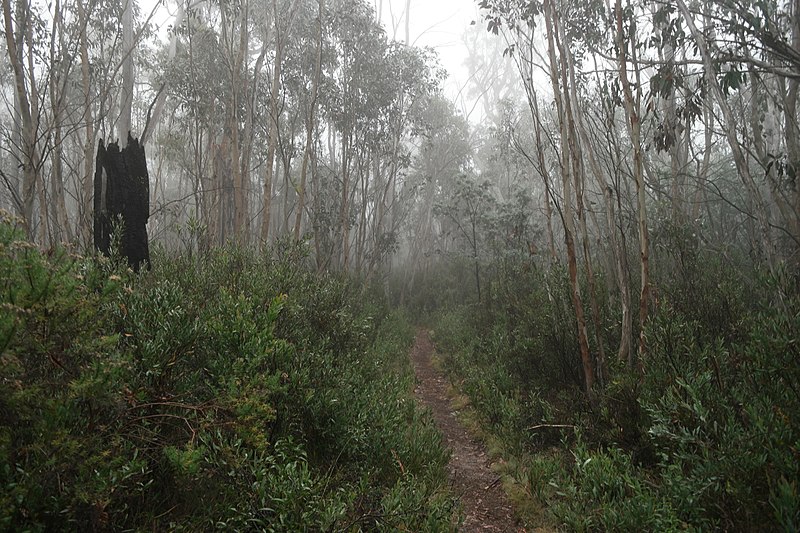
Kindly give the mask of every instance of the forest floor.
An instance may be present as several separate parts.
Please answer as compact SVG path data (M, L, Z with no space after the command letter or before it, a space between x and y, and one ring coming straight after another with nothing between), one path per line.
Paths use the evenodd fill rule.
M458 420L448 393L448 379L432 365L433 346L427 331L419 328L411 353L411 357L418 382L414 392L420 402L431 410L436 423L452 453L448 468L451 487L461 501L465 518L460 530L466 533L483 532L526 532L514 517L512 506L503 490L499 475L492 470L490 457L485 448Z

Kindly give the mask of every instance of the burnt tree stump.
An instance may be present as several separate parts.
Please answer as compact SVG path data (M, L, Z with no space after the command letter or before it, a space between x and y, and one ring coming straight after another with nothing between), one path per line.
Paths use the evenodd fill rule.
M149 216L149 179L144 147L128 133L128 145L121 151L117 143L109 143L106 147L101 139L99 143L96 160L96 170L94 178L94 243L96 248L106 256L110 255L113 234L118 224L122 223L119 246L119 251L127 260L130 267L137 272L143 263L150 269L149 245L146 226Z

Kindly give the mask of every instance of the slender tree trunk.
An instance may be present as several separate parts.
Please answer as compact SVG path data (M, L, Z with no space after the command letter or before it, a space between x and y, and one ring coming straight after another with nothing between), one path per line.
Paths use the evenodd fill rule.
M784 124L785 138L789 167L789 175L794 184L793 210L790 222L790 227L796 243L800 240L800 121L798 117L798 95L800 91L800 78L794 77L786 81L788 87L785 93L783 109L784 113ZM793 0L791 7L791 15L789 19L791 23L792 46L795 51L800 50L800 0ZM795 253L794 267L796 271L800 271L800 254ZM797 253L797 244L794 249Z
M53 136L54 142L52 154L51 181L51 192L54 214L54 222L52 236L55 243L67 242L72 240L72 235L67 214L63 177L63 138L61 126L57 121L53 126ZM53 112L55 121L61 120L57 113Z
M128 134L131 130L133 93L134 87L134 66L133 62L134 44L133 9L134 0L122 0L123 4L122 23L123 38L122 43L123 58L122 69L123 80L120 95L120 110L117 127L118 146L123 150L127 144Z
M82 2L76 2L80 27L85 29L80 34L79 43L81 63L81 83L83 103L83 112L82 121L84 125L83 152L83 173L81 177L79 196L79 222L80 228L78 232L82 243L88 247L91 242L93 228L92 205L95 137L91 88L90 66L88 52L88 41L85 28L88 22L88 18Z
M317 30L317 41L316 60L311 90L311 94L306 117L306 140L301 168L301 174L294 228L294 240L299 240L301 235L303 215L305 204L307 174L311 152L314 148L314 135L313 135L318 93L321 74L323 30L324 0L319 0L318 7Z
M773 202L784 221L790 225L790 235L794 235L791 231L793 227L793 208L786 200L779 182L775 166L770 159L777 150L767 145L765 140L764 129L761 117L777 114L777 110L769 108L767 95L763 94L761 88L762 80L755 73L751 67L748 72L750 80L750 87L753 97L753 103L750 107L749 118L753 149L761 165L765 169L765 178L768 183ZM784 85L779 81L778 86ZM759 106L766 105L766 109Z
M28 23L27 3L21 0L17 4L16 28L12 22L10 0L2 0L7 50L15 81L15 93L19 103L19 109L21 122L22 144L19 157L23 170L22 195L22 215L28 238L33 240L34 236L33 217L38 177L37 173L39 161L36 139L37 134L26 84L24 66L22 59L23 38L25 34L25 27Z
M707 187L707 182L709 177L712 147L713 145L713 112L711 108L712 104L710 100L706 99L703 104L704 147L702 160L699 164L697 175L698 181L697 193L695 197L692 213L692 219L695 220L700 217L700 211L704 206L708 207L709 203L702 200L701 196ZM713 217L708 220L713 223Z
M618 64L620 80L623 90L623 98L630 138L633 146L633 170L637 196L637 213L640 253L640 268L641 286L639 308L639 324L640 328L638 352L639 356L639 365L641 370L646 348L646 338L645 327L648 317L650 288L649 273L649 237L647 223L643 152L641 144L640 101L641 85L638 81L638 68L634 62L637 81L636 87L637 93L635 99L628 76L628 68L627 49L629 45L629 39L625 36L623 21L623 9L620 0L616 0ZM630 35L635 37L636 33L632 28Z
M673 223L682 226L685 222L684 201L683 197L685 185L686 166L688 162L685 155L689 154L684 145L684 139L688 140L688 135L683 134L680 127L680 119L677 113L677 105L676 84L672 83L669 87L668 94L661 95L660 101L662 116L661 126L665 135L664 139L666 146L661 147L668 151L670 158L670 180L671 186L670 199ZM654 29L660 39L661 44L658 48L659 62L667 69L670 75L677 77L679 67L676 63L676 51L670 33L669 19L663 17L660 21L656 15L662 4L652 3Z
M558 62L556 57L555 35L558 30L556 26L557 20L552 0L545 0L544 5L544 16L546 25L551 82L553 86L554 95L561 131L561 168L564 199L562 209L562 221L564 226L570 284L576 323L578 341L583 369L585 391L590 394L594 386L595 374L589 349L583 305L577 273L578 273L574 238L575 232L572 208L572 189L570 172L572 160L568 123L563 98L567 87L560 87L558 71Z
M41 115L40 102L40 96L36 79L36 72L34 60L35 56L34 48L33 27L32 21L28 20L25 26L25 40L27 48L27 67L30 110L33 122L32 126L34 137L32 141L36 158L31 161L36 181L35 188L39 206L38 215L38 240L41 245L46 245L50 239L50 219L49 212L50 204L47 198L47 188L44 177L41 172L42 160L36 137L40 129L40 119ZM29 9L26 16L30 16Z
M538 106L538 99L535 91L531 91L528 97L529 105L534 121L534 130L536 145L538 169L543 181L545 188L544 201L547 227L548 247L551 266L558 263L558 257L555 245L552 220L553 216L553 212L551 201L554 201L554 197L545 160L544 146L541 134L543 127Z
M246 240L244 233L245 227L245 194L240 165L240 150L239 127L237 115L237 98L234 96L231 103L232 109L230 109L227 124L228 124L230 149L230 170L233 180L233 235L234 239L237 244L244 244Z
M316 150L312 150L310 154L310 162L312 173L312 177L311 188L313 192L313 214L312 222L314 241L314 246L316 262L318 272L322 272L325 266L322 247L322 229L319 220L319 215L321 212L321 186L318 171L318 163Z
M406 0L405 21L405 43L407 46L411 46L410 39L410 18L411 0Z
M53 232L52 236L55 243L70 241L72 237L66 207L63 177L63 139L61 123L63 114L63 99L64 91L60 81L66 78L68 66L66 58L58 62L56 55L56 44L58 40L63 49L63 32L60 0L55 0L53 21L50 45L50 59L53 70L50 77L50 100L53 116L53 143L51 177L51 192L54 214Z
M373 177L371 187L374 192L374 200L369 234L373 244L372 252L369 257L365 279L366 283L370 281L376 269L376 265L383 260L381 242L384 234L383 227L385 212L385 197L387 188L384 184L383 176L381 171L380 158L377 149L373 147L369 152L367 164L367 168L371 171Z
M591 158L591 146L588 142L584 147L579 135L580 118L574 69L569 53L565 45L563 27L559 24L558 15L554 12L554 21L557 25L556 42L561 62L561 75L565 93L564 103L569 132L570 150L573 180L575 185L576 203L576 209L581 235L584 263L588 282L590 305L597 346L597 355L595 369L601 387L606 381L605 361L605 353L599 307L596 294L596 286L594 272L590 250L589 234L586 222L586 212L584 204L585 173L584 158L584 150L589 151Z
M207 133L208 141L208 147L207 151L209 164L208 175L204 173L203 196L203 202L206 219L208 225L209 245L218 244L222 242L221 235L220 201L222 192L220 188L221 184L219 177L219 140L215 134L210 129Z
M262 45L252 71L252 77L246 84L243 96L245 103L244 109L245 117L242 138L241 160L239 164L239 171L241 175L243 203L246 220L244 230L249 241L251 231L250 220L250 200L251 178L250 173L254 139L254 125L257 102L257 97L261 78L260 74L268 51L266 40ZM244 50L245 60L243 65L246 75L246 58L249 53L249 32L241 29L240 42L240 50ZM242 22L247 25L247 17Z
M349 182L349 161L351 157L349 153L351 144L348 140L350 133L343 133L342 138L341 172L342 176L342 196L340 214L341 246L341 264L342 270L347 271L349 266L350 239L349 226L349 216L350 208L349 199L350 195Z
M619 282L620 298L620 304L622 308L622 318L619 349L617 354L618 360L632 367L633 363L633 352L631 348L632 328L630 282L628 274L627 256L617 232L613 192L611 187L607 185L604 195L607 213L607 220L610 242L613 252Z
M269 117L270 122L265 175L263 205L263 214L261 232L261 238L262 246L267 246L270 238L271 207L275 157L278 141L279 99L283 45L279 22L279 16L277 0L272 0L275 34L275 54L270 92Z
M308 117L306 123L306 143L304 149L303 157L301 165L301 173L300 182L297 192L297 203L293 230L294 240L300 240L303 223L303 212L305 208L306 197L307 177L310 155L312 149L313 137L313 117Z
M605 110L611 127L606 133L606 139L609 144L612 174L611 182L606 189L609 205L608 209L611 223L609 230L616 233L615 243L617 269L619 279L622 314L620 349L618 353L621 362L627 363L628 368L633 369L635 365L635 353L632 346L633 320L631 298L631 284L626 235L626 228L622 214L623 210L622 198L623 198L622 186L627 184L629 180L622 180L622 155L614 119L615 111L611 100L606 100ZM629 189L625 194L625 198L630 197Z
M683 0L676 0L676 4L695 40L696 45L704 64L706 81L719 106L725 121L724 130L739 175L747 192L755 207L755 213L764 247L767 264L771 272L776 273L776 256L774 244L770 231L769 214L761 193L748 167L745 155L741 148L736 132L737 123L734 115L716 78L714 64L708 49L705 38L695 25L693 17Z
M355 262L357 275L361 275L362 271L366 244L367 226L367 208L369 180L369 161L367 156L367 164L364 163L365 158L363 152L359 158L358 166L360 178L360 207L358 210L359 216L359 220L356 238L356 253Z
M480 281L480 271L478 249L477 242L476 227L476 223L473 215L473 219L471 225L472 241L474 265L474 270L476 285L478 303L482 302L481 286Z
M291 215L293 195L296 194L296 188L294 182L291 178L291 170L292 154L294 150L294 144L293 142L295 131L293 120L292 130L289 134L290 144L285 150L282 150L281 159L281 168L283 176L283 189L284 193L283 202L283 216L281 222L281 235L290 235L290 225L289 221Z
M10 136L11 142L11 152L14 157L21 161L20 152L24 142L22 133L21 104L16 91L13 91L13 101L12 120ZM23 201L20 187L23 180L23 172L22 165L16 164L9 174L8 179L5 184L8 190L12 204L14 212L18 217L23 217Z
M222 26L222 40L225 44L228 55L232 91L231 100L228 104L226 123L227 135L229 143L230 171L232 177L233 207L232 219L233 225L233 238L236 243L242 245L247 244L249 237L249 215L247 207L247 192L241 167L242 149L239 126L239 106L242 98L241 87L241 79L247 53L247 44L248 40L247 23L249 16L249 3L245 1L239 13L238 28L239 41L236 45L234 36L237 32L237 23L223 15Z

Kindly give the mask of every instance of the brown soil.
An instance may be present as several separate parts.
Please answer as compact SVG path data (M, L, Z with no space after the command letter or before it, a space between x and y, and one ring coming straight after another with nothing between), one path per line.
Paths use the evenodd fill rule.
M457 419L447 394L448 380L432 366L431 359L434 349L427 331L419 329L411 354L418 382L414 393L420 401L431 410L437 426L444 435L445 442L452 452L449 468L449 474L452 490L461 500L465 518L460 531L467 532L525 532L514 517L512 508L502 488L499 476L491 470L490 459L483 445L474 438Z

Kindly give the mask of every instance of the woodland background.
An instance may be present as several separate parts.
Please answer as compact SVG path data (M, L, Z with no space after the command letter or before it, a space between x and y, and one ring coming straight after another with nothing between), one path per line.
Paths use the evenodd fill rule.
M96 529L172 526L193 515L189 528L220 524L243 529L315 523L319 528L451 528L453 504L442 483L445 453L432 430L415 437L394 427L399 419L431 429L405 396L410 316L432 328L443 363L506 467L504 473L525 517L573 530L800 528L799 348L800 146L800 1L790 0L555 1L480 0L481 18L463 31L475 116L459 112L441 89L446 76L434 52L389 39L377 19L384 6L357 0L255 0L178 2L165 40L153 25L157 9L130 1L4 0L0 172L0 205L3 209L0 438L5 492L0 509L3 527L55 528L62 520ZM128 130L145 146L149 165L153 273L133 274L112 259L92 258L92 199L96 149L100 140L126 142ZM231 464L232 489L210 503L192 497L197 486L216 487ZM385 398L397 398L380 422L368 418ZM76 469L67 458L78 450L94 468ZM393 356L378 356L386 338L393 339Z

